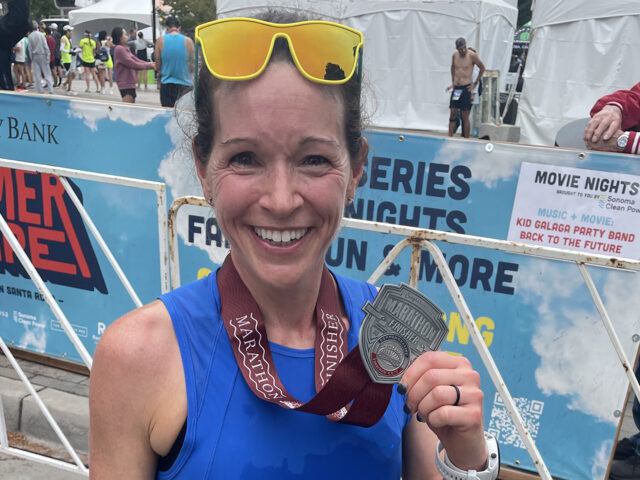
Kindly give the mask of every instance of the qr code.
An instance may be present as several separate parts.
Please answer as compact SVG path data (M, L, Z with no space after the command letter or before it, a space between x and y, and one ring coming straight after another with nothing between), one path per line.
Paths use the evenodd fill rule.
M512 421L508 411L499 394L496 392L491 414L491 419L488 431L495 436L501 444L507 445L511 445L517 448L525 449L525 447L513 421ZM523 397L513 398L524 422L525 426L534 440L537 438L540 425L540 419L542 415L544 407L544 402L536 400L532 400Z

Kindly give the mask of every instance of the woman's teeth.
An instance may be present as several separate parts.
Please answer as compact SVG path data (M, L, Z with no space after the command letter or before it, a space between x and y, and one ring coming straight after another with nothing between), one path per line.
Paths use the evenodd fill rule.
M308 229L278 230L271 230L263 228L258 228L254 227L254 230L259 237L265 240L267 240L273 243L285 244L299 239L303 237L306 233Z

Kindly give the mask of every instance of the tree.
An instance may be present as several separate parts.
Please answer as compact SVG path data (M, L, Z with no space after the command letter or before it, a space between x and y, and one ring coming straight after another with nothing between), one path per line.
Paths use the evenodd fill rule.
M216 4L215 0L164 0L164 5L172 9L170 14L176 16L181 22L183 32L192 36L196 26L202 23L215 19L216 15ZM160 16L164 20L169 15L164 12L160 12Z
M51 17L57 17L60 15L60 11L56 6L54 0L30 0L31 18L38 21L44 18Z

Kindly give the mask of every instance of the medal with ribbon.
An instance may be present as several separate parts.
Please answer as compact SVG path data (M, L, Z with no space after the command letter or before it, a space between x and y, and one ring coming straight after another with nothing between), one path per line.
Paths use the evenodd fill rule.
M216 276L221 299L221 316L238 366L247 384L256 396L285 408L326 416L333 421L368 427L376 423L385 412L391 395L392 383L396 383L413 360L423 351L437 349L447 331L442 312L418 292L405 285L400 287L384 285L373 303L365 306L366 315L360 333L360 345L348 352L347 329L341 318L339 298L328 268L323 269L319 293L314 312L316 328L315 349L315 381L316 395L306 403L300 402L287 391L277 373L270 350L265 324L260 309L242 280L228 255ZM401 295L395 294L395 289L400 289ZM415 300L421 297L426 303Z

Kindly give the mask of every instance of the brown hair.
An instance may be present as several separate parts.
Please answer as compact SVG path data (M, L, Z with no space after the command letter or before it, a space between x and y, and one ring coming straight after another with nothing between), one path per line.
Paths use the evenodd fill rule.
M195 94L195 102L197 131L193 140L193 147L196 160L203 164L207 163L212 151L214 142L214 113L215 109L214 98L214 93L222 85L222 81L212 76L203 61L198 74L198 82ZM345 136L352 163L354 168L362 145L363 116L361 106L361 80L354 75L346 84L338 86L321 86L339 94L344 106L344 114ZM270 9L263 13L254 17L273 23L292 23L310 19L298 12L289 11L280 9ZM272 55L269 61L286 61L293 64L286 39L278 38L275 43Z

